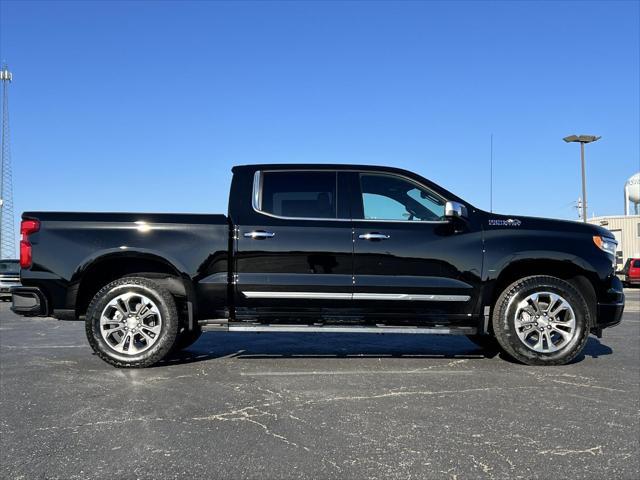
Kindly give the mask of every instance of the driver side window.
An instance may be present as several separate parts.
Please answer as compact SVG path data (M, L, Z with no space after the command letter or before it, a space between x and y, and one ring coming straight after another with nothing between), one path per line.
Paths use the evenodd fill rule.
M371 220L420 221L438 221L444 219L445 201L427 189L401 177L382 174L361 174L360 176L364 214L364 219Z

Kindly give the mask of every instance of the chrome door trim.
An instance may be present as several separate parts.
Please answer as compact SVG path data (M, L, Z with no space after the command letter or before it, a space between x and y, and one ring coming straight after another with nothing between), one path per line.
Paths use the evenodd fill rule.
M393 220L371 219L352 219L353 222L363 222L386 223L398 223L410 225L431 224L442 224L449 223L449 220L427 221L419 221L397 220Z
M349 300L353 297L351 293L329 292L288 292L266 291L243 291L242 294L247 298L278 299L332 299Z
M472 298L468 295L458 295L436 294L417 294L395 293L353 293L353 300L374 300L397 301L426 301L449 302L465 302Z
M262 171L257 170L254 175L253 187L252 204L253 209L258 212L261 212L262 205Z
M390 175L402 178L431 192L446 201L443 197L436 193L431 189L403 175L393 173L375 172L367 170L342 170L320 169L280 169L276 170L256 170L254 174L252 198L252 208L256 213L273 218L288 220L318 221L341 222L378 222L389 223L416 224L445 224L450 220L426 221L392 220L370 219L333 218L295 217L281 216L266 212L262 210L262 201L263 173L276 172L335 172L337 177L338 173L345 172L372 174ZM336 209L338 191L336 189Z
M466 295L426 294L381 293L353 293L331 292L297 292L263 291L243 291L242 294L247 298L278 299L324 299L347 300L373 300L396 301L424 301L447 302L464 302L469 301L471 297Z

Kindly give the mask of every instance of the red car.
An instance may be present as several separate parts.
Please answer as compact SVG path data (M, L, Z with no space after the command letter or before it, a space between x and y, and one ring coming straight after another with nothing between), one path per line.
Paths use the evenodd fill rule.
M623 283L627 286L634 286L632 285L640 286L640 258L629 258L626 263L622 271L624 278Z

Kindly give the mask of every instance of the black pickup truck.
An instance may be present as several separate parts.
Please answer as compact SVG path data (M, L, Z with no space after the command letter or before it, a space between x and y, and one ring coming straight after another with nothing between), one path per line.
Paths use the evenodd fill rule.
M567 363L582 351L590 333L600 336L603 328L620 323L624 305L623 286L614 273L615 238L607 229L577 222L499 215L482 211L417 174L395 168L355 165L269 165L235 166L227 215L27 212L22 215L20 256L22 286L12 290L13 312L24 315L53 316L60 319L84 319L89 342L99 357L117 367L144 367L156 363L171 352L190 346L206 330L246 332L343 332L425 334L464 334L481 346L498 347L524 364L555 365Z

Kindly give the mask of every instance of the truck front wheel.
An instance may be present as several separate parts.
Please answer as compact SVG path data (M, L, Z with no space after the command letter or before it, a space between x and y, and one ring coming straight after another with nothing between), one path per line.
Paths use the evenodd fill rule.
M112 282L104 287L95 295L88 308L86 318L86 333L90 344L96 354L103 360L117 367L147 367L156 363L166 356L173 347L178 330L178 315L174 299L167 290L151 280L140 277L125 277Z
M571 284L561 279L550 276L537 275L520 279L508 286L498 298L494 307L492 321L496 338L504 350L515 359L527 365L564 365L581 353L588 339L590 320L588 306L582 294Z

